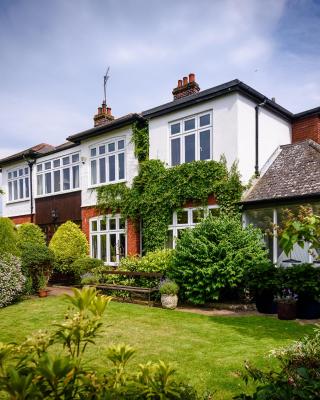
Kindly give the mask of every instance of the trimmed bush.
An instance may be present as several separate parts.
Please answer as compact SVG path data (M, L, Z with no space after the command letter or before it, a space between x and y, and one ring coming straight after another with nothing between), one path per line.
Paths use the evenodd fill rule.
M4 217L0 217L0 255L7 253L11 254L18 255L19 253L17 246L17 232L14 223L8 218Z
M20 225L17 230L18 234L18 247L20 248L28 243L43 245L46 245L45 235L39 226L33 223L25 223L21 225Z
M77 225L70 221L68 221L59 227L53 236L50 242L49 247L53 252L55 257L54 268L58 271L65 273L69 272L73 272L73 267L72 265L75 260L86 257L89 249L89 246L85 235Z
M86 273L92 271L93 269L103 267L104 264L102 260L93 258L92 258L88 256L87 257L81 258L74 261L72 265L72 270L74 273L77 280L80 280L81 276Z
M19 258L15 256L9 254L5 254L0 257L0 307L6 306L17 300L24 290L24 286L26 279L22 273L21 268L21 263Z
M179 289L178 285L174 282L169 280L166 280L162 282L159 289L160 294L169 295L177 295L179 290Z
M221 214L218 218L209 216L193 229L186 229L177 243L176 249L173 254L172 267L169 272L169 276L180 286L180 293L184 299L196 304L202 304L218 300L223 292L231 291L243 285L243 279L245 271L268 260L267 253L262 241L261 231L252 227L243 228L240 217Z

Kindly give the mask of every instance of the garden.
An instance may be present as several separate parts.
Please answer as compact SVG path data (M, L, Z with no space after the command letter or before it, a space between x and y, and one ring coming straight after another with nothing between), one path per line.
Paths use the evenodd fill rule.
M177 241L175 250L159 249L147 252L143 257L123 257L117 270L123 273L110 273L110 268L98 260L88 257L88 244L85 236L77 225L69 221L59 227L48 246L41 228L31 223L23 224L16 228L8 218L0 218L0 327L0 393L11 399L63 398L88 399L232 399L315 399L320 397L320 332L311 325L302 325L294 321L282 321L298 318L319 319L320 269L311 264L301 264L286 268L280 268L270 263L260 230L250 226L243 228L239 213L221 211L218 216L208 216L192 229L186 229ZM213 317L111 301L110 293L116 299L131 300L130 292L131 288L158 289L152 293L154 304L162 304L164 308L174 309L177 302L195 307L212 307L217 302L246 304L255 303L261 315ZM309 243L309 250L314 252L318 248L320 233L320 218L312 214L306 209L301 209L298 216L288 216L287 222L280 232L282 248L290 255L293 245ZM73 296L40 298L34 295L46 296L48 283L54 274L67 275L76 287ZM271 315L278 313L278 318Z

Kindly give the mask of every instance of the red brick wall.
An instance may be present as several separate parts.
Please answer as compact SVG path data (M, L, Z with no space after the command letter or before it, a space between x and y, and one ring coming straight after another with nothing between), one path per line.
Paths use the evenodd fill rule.
M13 222L13 223L17 225L29 222L31 222L31 218L30 215L22 215L24 216L20 216L10 217L10 218Z
M182 206L186 208L197 207L201 206L201 203L197 201L192 200L188 201ZM208 205L216 205L217 203L217 202L214 196L212 195L211 194L208 198Z
M293 122L292 129L292 143L294 143L308 139L311 139L320 144L320 116L310 116Z

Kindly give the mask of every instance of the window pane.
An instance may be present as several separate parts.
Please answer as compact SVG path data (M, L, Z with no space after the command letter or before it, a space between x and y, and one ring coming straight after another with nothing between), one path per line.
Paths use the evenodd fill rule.
M96 148L92 148L90 151L91 158L92 157L96 156Z
M45 170L47 170L51 169L51 162L46 162L44 165Z
M54 192L59 192L61 190L60 177L60 171L54 171Z
M72 163L78 162L79 160L79 154L76 154L72 155Z
M91 231L97 231L97 221L91 221Z
M100 147L99 145L99 153L100 155L105 153L105 145L101 145Z
M37 175L37 193L38 195L42 195L43 193L43 175Z
M105 159L104 157L99 159L99 182L102 183L106 182L106 166Z
M62 159L63 165L68 165L70 162L70 158L69 157L65 157L63 158Z
M180 224L188 224L188 211L186 210L181 210L177 212L177 223Z
M168 230L167 236L167 240L166 247L170 249L173 249L173 230Z
M60 166L60 159L56 159L58 160L54 160L53 163L53 167L56 168Z
M46 173L45 176L45 192L46 194L51 193L52 190L51 185L51 173Z
M16 178L17 176L17 171L14 171L13 173L13 177Z
M200 116L200 127L210 125L210 114L208 114Z
M172 124L171 127L171 134L176 134L180 133L180 123L174 123L176 124Z
M107 239L106 235L101 235L100 238L100 259L104 261L106 261L107 255Z
M119 221L119 229L125 229L125 219L124 218L120 218Z
M117 261L116 256L116 234L110 234L109 237L109 242L110 258L110 262L115 262Z
M100 229L101 231L105 231L106 229L106 219L104 218L100 220Z
M68 168L64 169L63 170L63 190L69 190L70 188L70 169Z
M9 182L8 186L9 188L9 201L13 200L12 199L12 182Z
M98 256L98 244L97 237L98 236L94 235L92 237L92 256L93 258L97 258Z
M14 197L13 195L14 200L17 200L18 198L18 183L19 182L15 181L13 183L13 189L14 187L13 193L14 191Z
M199 209L197 210L192 210L192 221L195 225L195 223L199 223L204 217L204 211L203 209Z
M79 165L75 166L72 167L73 173L73 188L79 188Z
M114 181L115 179L115 155L111 155L113 156L109 156L109 181Z
M118 143L118 150L123 149L124 149L124 140L119 140Z
M116 220L115 218L111 218L110 220L109 218L109 230L116 230Z
M115 151L115 143L109 143L108 146L108 151L110 152Z
M125 175L124 170L124 153L120 153L118 156L118 162L119 174L118 179L124 179Z
M188 120L184 122L184 130L186 131L195 129L195 118Z
M26 167L24 173L26 174L24 175L29 175L29 169L30 168Z
M25 193L26 197L29 197L29 178L25 178Z
M93 185L97 183L97 164L96 160L92 160L91 163L91 184Z
M183 233L184 229L185 228L181 228L177 230L177 235L178 239L180 239Z
M19 169L19 176L22 176L23 174L23 169Z
M24 181L23 179L19 179L19 197L21 200L24 196Z
M171 140L171 165L173 166L178 165L181 163L180 154L180 138L175 139Z
M208 130L200 132L200 160L205 160L210 159L210 130Z
M37 167L37 172L41 172L42 170L42 164L38 164Z
M126 253L126 240L125 235L124 233L120 233L119 236L119 247L118 251L119 255L119 259L125 257Z
M190 162L195 160L195 135L193 134L194 135L189 135L185 137L185 162Z
M11 179L12 177L12 173L10 171L8 174L8 179Z

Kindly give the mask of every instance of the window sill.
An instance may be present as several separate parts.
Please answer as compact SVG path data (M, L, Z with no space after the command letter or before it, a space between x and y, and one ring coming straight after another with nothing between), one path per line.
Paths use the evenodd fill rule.
M8 205L20 203L30 201L30 198L25 198L23 199L12 200L7 202L6 201L6 205Z
M58 192L48 193L49 194L36 195L35 198L36 199L47 197L58 196L62 195L79 191L81 191L81 188L77 188L75 189L67 190Z
M87 190L88 189L94 189L99 187L104 186L120 183L124 183L128 181L125 179L121 179L123 180L112 181L114 182L108 182L92 185L88 186Z

